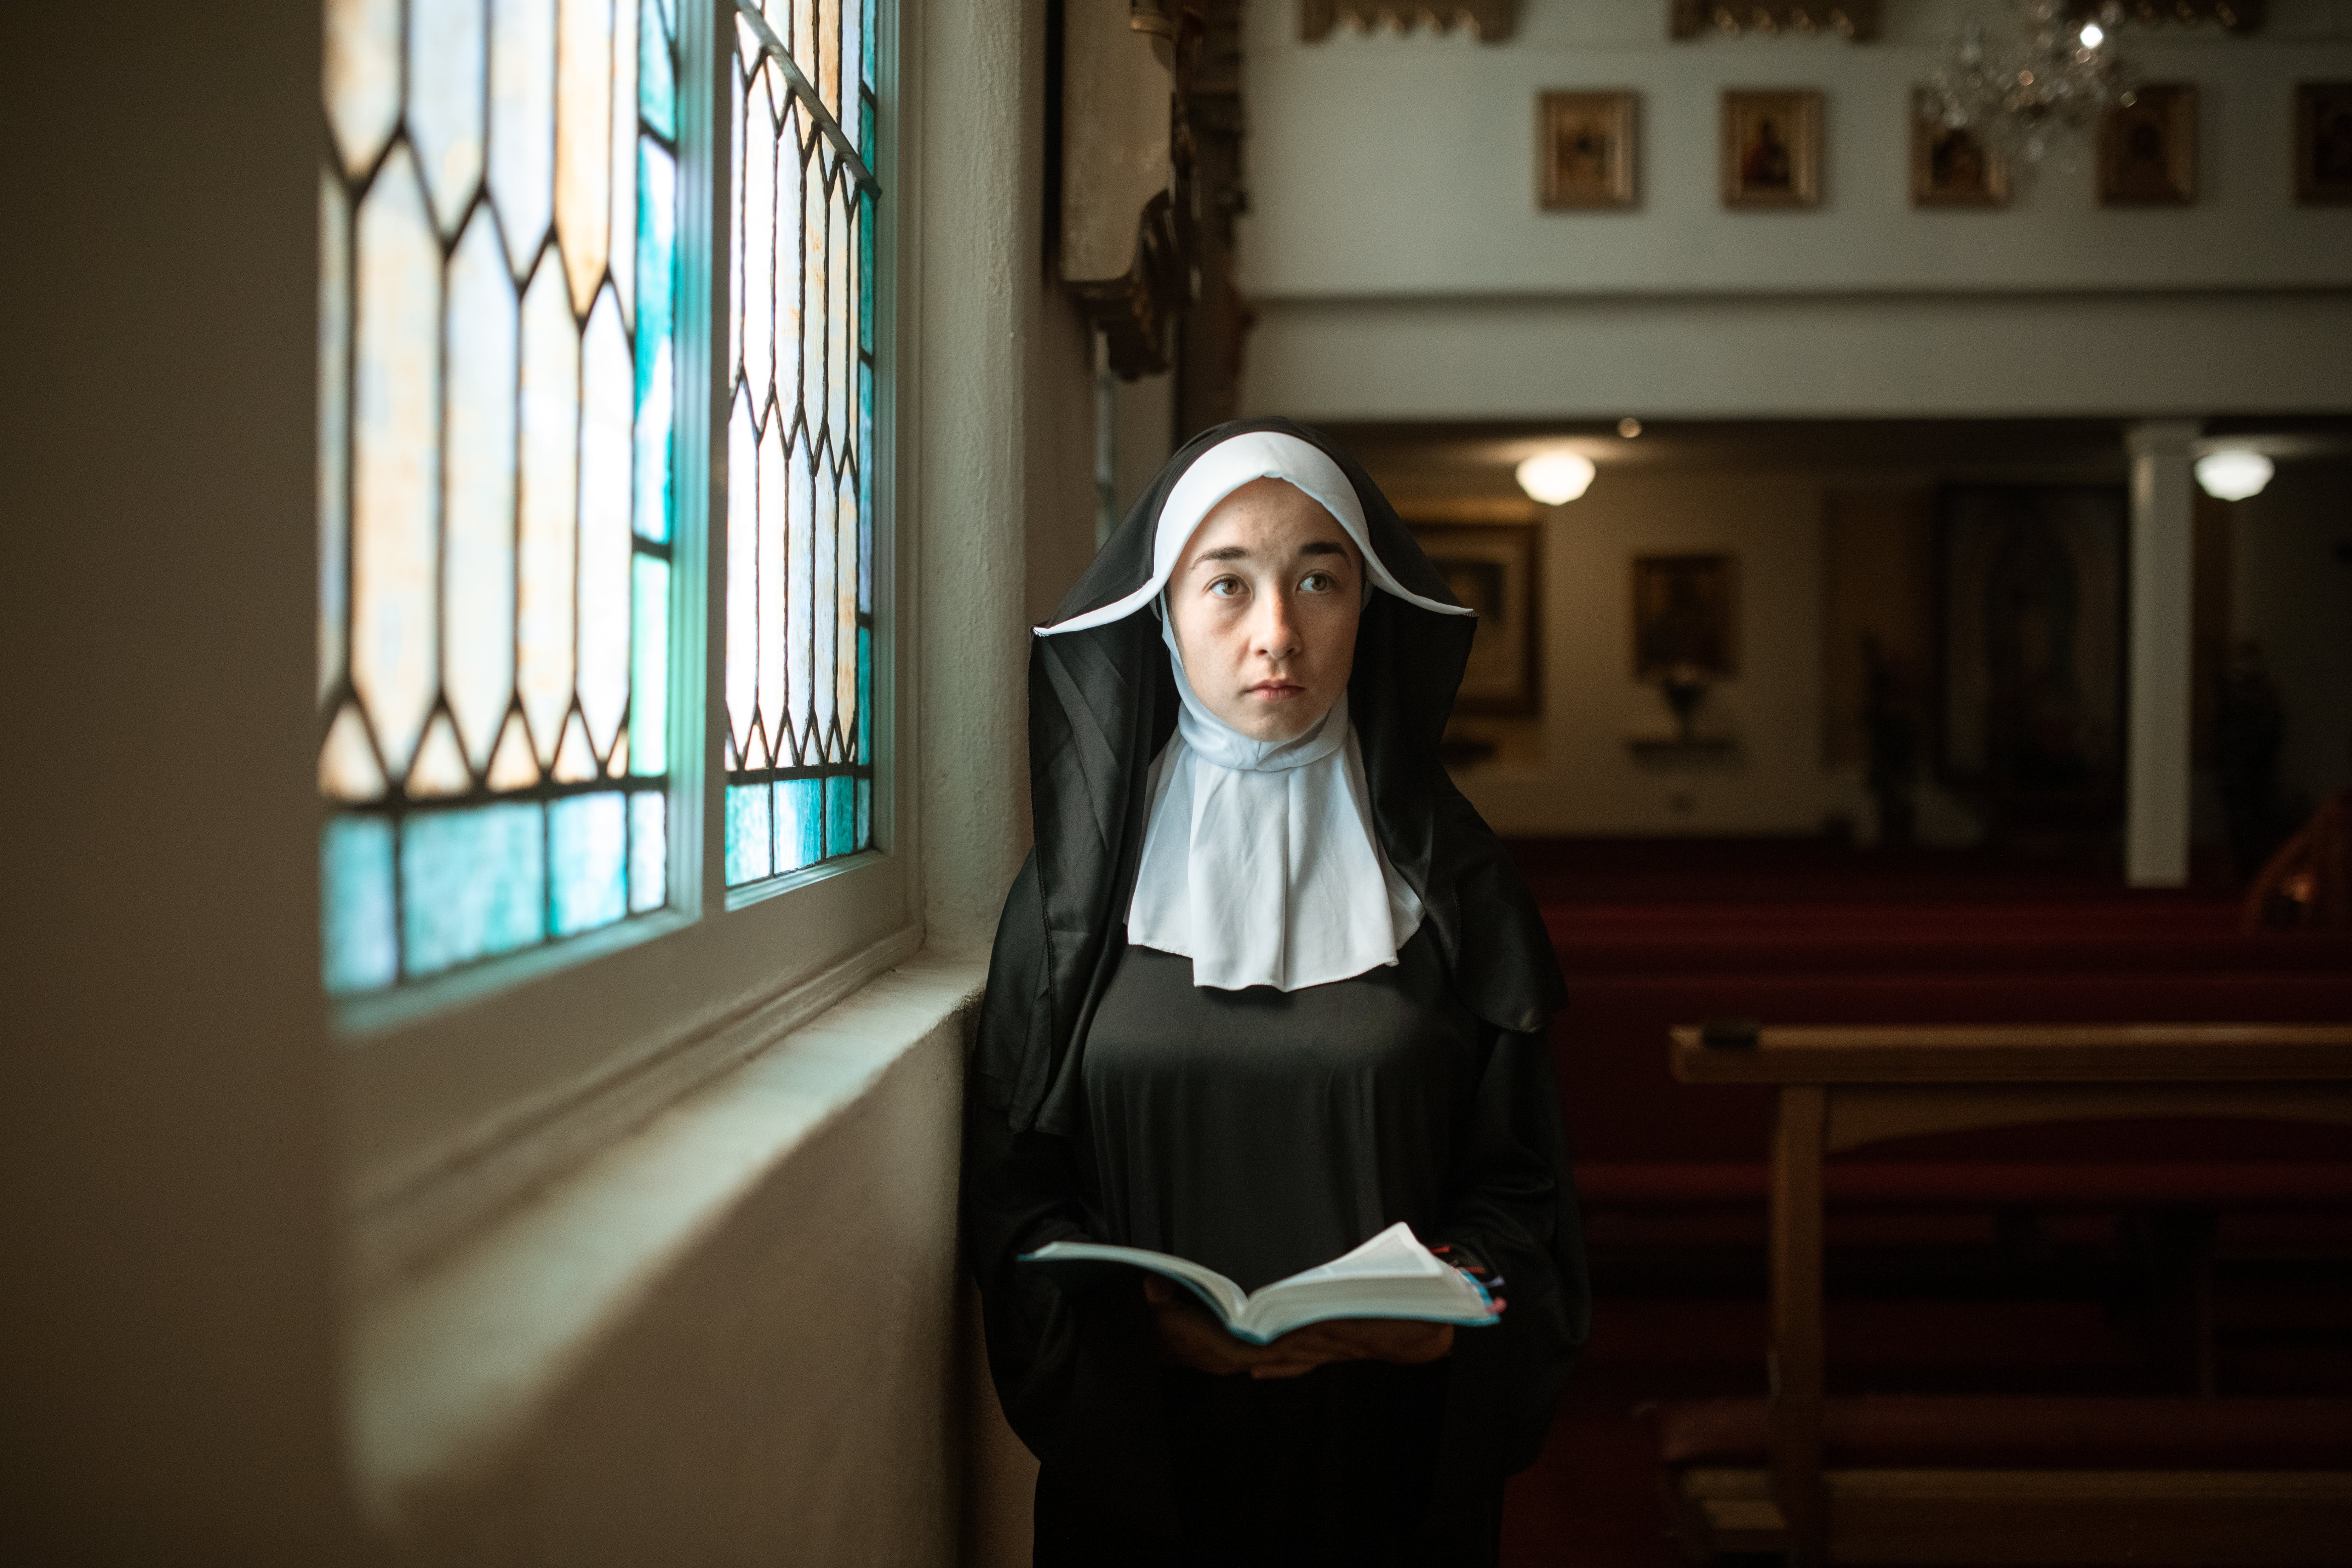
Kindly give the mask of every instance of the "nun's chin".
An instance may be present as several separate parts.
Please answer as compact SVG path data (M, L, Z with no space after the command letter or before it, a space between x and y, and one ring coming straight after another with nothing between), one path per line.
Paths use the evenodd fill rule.
M1330 711L1337 697L1321 698L1302 689L1297 695L1277 700L1249 692L1225 706L1216 716L1249 738L1263 743L1280 743L1297 739L1315 730Z

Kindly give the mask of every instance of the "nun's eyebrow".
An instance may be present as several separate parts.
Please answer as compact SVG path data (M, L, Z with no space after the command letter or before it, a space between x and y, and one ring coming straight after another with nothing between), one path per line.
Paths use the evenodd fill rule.
M1250 559L1253 553L1244 546L1231 545L1202 552L1194 558L1192 565ZM1301 546L1297 553L1300 557L1346 554L1344 547L1331 541L1312 541Z

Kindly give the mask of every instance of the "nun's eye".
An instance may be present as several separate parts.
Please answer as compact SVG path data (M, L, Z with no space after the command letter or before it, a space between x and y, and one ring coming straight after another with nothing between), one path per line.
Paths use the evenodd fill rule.
M1206 592L1212 595L1225 598L1237 597L1243 591L1243 585L1237 578L1228 576L1216 579L1207 585Z
M1337 587L1336 580L1330 573L1317 572L1307 574L1300 583L1301 591L1313 594L1328 593Z

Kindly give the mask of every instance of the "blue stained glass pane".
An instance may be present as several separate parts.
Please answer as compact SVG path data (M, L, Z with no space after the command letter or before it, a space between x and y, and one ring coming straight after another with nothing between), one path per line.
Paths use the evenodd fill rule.
M639 113L646 127L666 140L676 142L676 78L674 62L667 35L669 29L666 5L657 0L648 0L640 9L639 81Z
M403 940L411 975L432 974L470 961L534 944L545 935L545 851L542 808L534 803L513 803L460 811L433 812L408 818L401 833L400 854Z
M872 668L870 627L860 627L857 631L857 663L856 680L857 700L857 762L863 765L872 762Z
M763 784L729 786L726 795L726 882L731 887L772 876L772 854L770 786Z
M620 792L602 792L558 800L549 807L549 833L553 877L552 913L555 934L571 935L604 926L621 919L625 910L625 872L627 837L625 797Z
M661 908L667 901L666 874L667 852L666 795L657 791L643 791L629 796L629 827L628 901L631 913L640 913Z
M832 858L853 853L857 847L855 837L856 817L854 779L837 776L824 780L825 857Z
M859 288L858 312L860 350L870 355L875 351L874 302L877 246L873 243L876 207L872 193L866 192L859 196L860 211L857 221L857 232L866 242L858 246ZM866 449L862 442L859 449L862 455ZM868 137L871 132L869 113Z
M858 611L872 614L872 549L874 508L873 405L873 370L869 364L859 365L858 501Z
M812 866L824 858L822 784L814 778L782 781L774 786L778 816L779 873Z
M870 780L861 779L856 782L856 838L858 848L870 847L872 843L871 818L872 784Z
M640 553L634 560L631 670L630 772L637 776L658 776L667 773L667 759L669 563L656 557Z
M637 534L658 542L671 538L674 503L671 453L675 389L674 319L677 248L676 165L670 154L646 137L639 142L637 264L638 309L635 352L636 457L634 525Z
M343 994L389 985L397 976L397 945L394 914L393 829L388 822L375 818L343 816L330 821L322 834L323 981L330 993Z
M877 0L863 0L863 23L862 79L867 88L872 89L877 81ZM872 146L870 125L863 145Z

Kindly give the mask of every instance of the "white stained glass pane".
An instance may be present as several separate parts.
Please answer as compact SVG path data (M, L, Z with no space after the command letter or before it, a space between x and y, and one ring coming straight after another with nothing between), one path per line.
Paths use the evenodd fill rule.
M841 0L818 0L817 41L818 68L811 78L836 121L845 118L840 87L841 79L840 20Z
M613 197L608 223L611 273L625 322L633 329L636 319L635 237L638 231L637 189L638 79L638 0L613 0L613 95L609 119L612 141L609 155Z
M804 273L803 300L803 411L813 435L819 428L824 415L824 347L823 336L828 287L833 272L832 258L827 241L824 174L831 156L820 138L808 163L803 187L805 224L803 234Z
M790 713L795 748L803 752L798 761L811 764L819 760L811 742L814 687L812 629L815 606L815 524L809 449L804 437L793 448L789 468L786 616L787 682L792 702Z
M573 691L580 347L560 262L552 253L545 256L523 299L521 341L519 503L520 520L519 689L541 768L553 765L561 728Z
M455 234L484 170L487 39L483 0L409 0L407 124L441 233Z
M768 310L772 294L766 281L774 271L774 210L773 165L766 151L772 146L775 129L768 112L769 95L759 84L747 98L741 132L744 164L740 216L744 289L740 303L741 370L756 413L764 419L772 391L773 366L773 324ZM772 75L772 67L761 67L761 79Z
M469 224L448 265L447 459L445 477L446 605L443 630L443 686L474 771L485 773L509 707L514 680L517 302L491 214L482 208Z
M432 706L436 674L439 398L440 257L415 164L404 145L395 145L360 210L356 228L357 300L353 448L352 675L394 776L404 773Z
M490 53L491 78L488 182L514 275L528 275L552 219L554 139L555 0L493 0Z
M803 223L803 153L800 139L807 121L796 104L789 110L774 144L777 225L774 251L781 263L772 268L778 362L775 379L788 425L798 403L803 350L802 297L803 268L801 264Z
M632 535L631 524L634 378L628 340L613 290L599 294L583 342L578 582L579 626L578 693L591 748L598 758L610 758L628 702Z
M400 110L400 0L327 0L323 35L323 93L327 117L345 174L356 178L364 174L382 153L398 123Z
M320 400L318 689L323 701L344 671L344 641L348 626L348 509L349 375L351 347L351 238L349 204L333 170L322 171L320 199L320 310L319 352Z
M772 418L761 438L758 461L759 554L758 635L759 704L769 749L777 766L790 764L790 702L784 679L785 589L790 574L784 557L787 460L781 434L782 419Z
M742 363L741 318L745 297L747 239L744 223L746 164L745 140L739 129L746 123L744 78L741 70L730 71L731 124L739 128L738 133L728 138L732 146L729 206L730 210L729 293L725 310L728 325L728 366L740 368Z
M740 766L766 767L766 757L754 752L757 698L757 577L758 519L756 493L757 439L746 393L739 389L733 402L729 426L726 690L730 738Z
M862 25L864 0L844 0L842 56L845 88L842 96L845 108L839 118L850 141L872 164L873 153L862 144L862 121L856 87L860 73L864 43Z
M611 226L613 37L611 0L560 0L556 58L555 222L576 315L586 317L601 283L610 251Z
M856 286L856 264L850 235L845 195L849 181L845 169L830 195L828 205L828 288L826 299L826 347L827 402L825 413L831 449L837 458L846 443L848 426L848 387L853 366L847 301Z
M814 754L809 760L839 761L833 739L837 717L837 647L833 623L838 574L835 542L837 536L836 481L830 462L822 457L814 479L814 524L812 543L812 577L811 614L799 624L814 658L809 695L814 699Z

